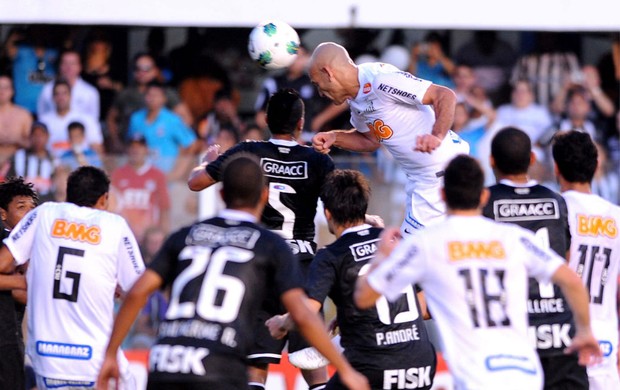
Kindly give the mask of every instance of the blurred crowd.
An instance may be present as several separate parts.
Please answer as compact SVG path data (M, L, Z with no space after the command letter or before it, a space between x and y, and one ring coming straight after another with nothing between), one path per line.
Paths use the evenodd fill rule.
M549 146L555 131L575 129L591 134L600 149L600 166L593 184L594 192L613 202L619 203L620 139L620 38L608 37L608 51L595 61L584 61L579 35L564 33L522 33L519 46L502 39L496 31L477 31L457 48L450 41L452 36L448 31L431 31L415 40L397 29L387 36L380 30L300 31L302 46L297 60L287 70L266 72L250 61L246 51L248 29L188 29L184 44L167 50L164 29L150 28L142 51L128 55L127 37L114 28L34 25L12 27L5 31L0 52L0 179L20 175L34 184L42 201L63 200L67 173L81 165L94 165L106 169L112 180L112 210L124 216L141 244L145 261L149 262L170 230L195 220L199 201L184 185L189 171L210 145L219 144L222 152L244 139L264 140L270 138L265 119L266 101L278 88L291 87L299 91L306 104L304 137L299 141L306 144L317 131L350 127L347 106L334 106L319 95L305 72L311 51L320 40L334 40L346 46L356 62L386 61L419 77L452 88L458 96L453 129L471 144L471 152L487 169L488 185L493 179L488 162L490 141L497 130L507 125L522 128L536 145L537 164L531 178L556 188ZM396 204L402 205L404 175L381 149L373 154L352 157L337 150L334 158L341 168L357 168L368 174L377 185L372 191L387 196ZM152 297L136 326L128 347L149 347L167 305L164 293ZM384 212L402 215L402 211L387 207Z

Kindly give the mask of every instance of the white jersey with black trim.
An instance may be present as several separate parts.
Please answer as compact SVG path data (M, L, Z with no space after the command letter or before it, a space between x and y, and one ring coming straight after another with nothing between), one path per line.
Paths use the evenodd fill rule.
M123 218L109 212L67 203L48 202L34 209L25 216L4 241L18 265L30 261L27 274L28 292L28 333L27 352L31 359L36 373L45 377L69 380L92 381L96 380L113 325L114 296L117 285L126 292L144 271L144 264L135 237ZM128 363L120 351L119 358L122 371L127 369Z
M446 358L459 389L541 389L543 378L539 360L527 334L527 308L528 276L536 277L539 281L548 282L564 260L552 251L538 247L533 233L514 225L500 224L482 217L451 216L442 222L404 239L403 243L368 276L368 282L373 289L392 300L400 296L403 287L412 283L418 283L425 293L429 308L439 328Z
M567 191L562 193L567 205L570 230L572 239L571 243L569 264L581 277L590 295L590 308L592 328L595 336L599 341L604 356L603 363L588 367L588 375L596 375L596 371L607 369L617 373L616 365L618 348L618 322L617 301L618 277L620 270L620 238L618 231L620 220L620 208L597 195L571 191Z
M431 133L435 120L435 115L432 106L422 104L423 97L432 83L426 80L420 79L391 65L383 63L368 63L358 65L358 75L360 89L356 97L348 101L351 111L351 124L361 133L372 132L400 164L408 179L406 190L408 198L407 213L403 228L418 229L442 219L445 214L445 206L440 197L440 188L442 184L443 170L448 163L456 154L469 154L469 145L454 132L449 131L440 146L430 154L413 151L418 136Z

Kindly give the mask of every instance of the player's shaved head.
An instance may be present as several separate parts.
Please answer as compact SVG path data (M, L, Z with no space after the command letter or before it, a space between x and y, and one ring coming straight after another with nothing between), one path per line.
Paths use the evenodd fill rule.
M246 153L237 153L227 159L222 168L222 197L227 208L233 209L252 208L256 207L260 201L262 192L266 185L266 180L263 173L258 158L254 155Z
M325 42L318 45L314 51L310 61L310 68L329 66L331 67L344 65L348 63L353 63L346 49L342 46L333 42Z

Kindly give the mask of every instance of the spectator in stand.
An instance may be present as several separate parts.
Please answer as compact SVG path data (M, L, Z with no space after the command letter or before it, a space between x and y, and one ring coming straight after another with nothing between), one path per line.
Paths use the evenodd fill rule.
M221 128L228 127L233 127L242 131L245 125L239 114L237 106L232 97L230 92L225 90L219 90L215 95L213 109L199 124L197 132L199 137L208 145L214 143L214 139L218 136Z
M144 307L134 323L132 335L129 341L129 347L136 349L147 349L153 346L156 338L160 323L165 319L165 314L168 307L168 299L167 292L158 289L150 295ZM140 241L140 247L145 264L149 265L163 244L167 236L165 231L157 227L150 227L144 232L144 236Z
M45 84L53 80L56 73L56 64L58 57L58 50L53 48L49 41L53 35L50 31L51 26L33 25L24 30L16 28L10 31L5 42L5 53L12 62L12 74L15 90L15 103L35 114L37 109L37 100Z
M456 66L453 75L454 91L457 97L457 102L464 102L470 113L471 119L478 119L485 123L490 122L495 118L485 118L485 111L494 109L493 104L482 87L477 84L476 77L473 70L470 66L460 64Z
M493 122L495 113L492 107L491 108L485 107L486 111L486 115L483 116L489 119L487 122L482 122L472 117L472 111L467 104L463 102L456 103L454 121L451 129L456 132L459 136L469 144L470 148L470 155L476 158L480 161L484 161L488 156L480 153L478 146Z
M98 122L100 115L100 100L99 93L95 87L83 80L80 76L82 69L81 58L80 53L75 50L66 50L60 56L58 78L66 81L71 89L71 107L77 112L90 118L90 120ZM37 117L40 118L54 112L54 105L55 105L53 93L55 82L49 81L43 88L37 102Z
M436 84L442 85L451 88L455 87L452 78L456 68L455 63L445 54L442 43L442 38L437 32L432 32L427 34L423 42L415 44L412 48L411 53L411 59L408 71L417 77L431 81Z
M154 164L166 174L169 180L176 180L186 176L193 162L190 158L198 148L197 138L193 130L184 123L179 115L166 108L166 95L164 86L158 82L153 82L148 85L145 95L145 108L139 110L131 115L128 132L129 140L139 134L143 135L149 148L155 153Z
M616 109L613 102L601 88L601 79L596 67L589 65L585 65L579 74L572 78L566 79L562 88L555 97L551 107L553 113L560 115L566 111L569 94L572 90L579 87L586 91L590 106L588 113L588 118L596 128L596 135L590 134L596 141L602 143L607 148L613 146L613 141L616 136L613 126L613 120Z
M241 136L241 140L243 141L247 140L264 141L268 139L267 133L264 129L260 127L254 122L246 123L245 130Z
M221 128L218 134L214 140L214 144L219 145L219 154L223 153L237 144L241 141L241 134L239 130L234 127L230 126L226 126Z
M488 94L495 106L505 102L508 94L505 91L509 86L508 82L510 73L516 61L517 56L513 47L507 42L499 38L496 31L475 31L473 39L461 46L456 53L455 58L456 63L470 66L474 71L478 83Z
M115 95L123 89L123 84L119 81L122 77L117 71L116 75L110 63L113 48L111 42L104 34L102 30L96 30L87 42L83 73L82 71L82 76L87 82L95 86L99 93L100 97L100 120L104 120L107 113L114 99Z
M152 227L156 227L166 234L170 228L170 198L165 175L161 170L152 165L148 158L149 151L146 140L142 134L136 134L129 144L127 152L127 164L115 169L111 175L111 179L113 202L113 210L124 217L127 221L138 241L142 241L145 237L147 230Z
M54 110L43 115L39 118L48 128L50 137L48 143L48 147L54 157L58 157L70 149L67 129L69 124L73 122L79 122L83 124L85 128L85 136L87 144L99 154L103 154L103 147L102 143L103 139L100 125L98 121L80 111L74 109L73 104L72 91L69 83L64 80L57 80L52 87Z
M9 177L24 177L25 181L33 184L35 190L39 196L40 203L54 199L53 198L52 178L54 174L55 168L54 162L51 154L47 148L49 133L46 125L40 122L35 122L31 127L29 138L29 147L17 150L11 160L11 167L7 175Z
M531 84L528 80L519 80L514 84L511 96L511 102L502 105L497 108L496 115L497 122L503 126L510 126L519 128L526 132L530 138L533 144L536 144L543 133L550 128L553 123L553 119L547 107L535 103L534 95Z
M33 121L32 115L25 109L13 103L12 100L14 93L13 84L11 78L5 75L0 75L0 161L5 161L11 158L17 149L28 146L30 129Z
M124 152L126 145L128 128L131 115L135 112L145 107L145 96L148 85L153 82L161 81L161 73L154 60L149 54L141 53L134 57L133 66L133 72L134 80L132 84L119 92L115 97L105 119L108 140L106 140L109 152L119 153ZM187 118L187 108L181 101L178 94L173 88L165 87L166 107L183 117L186 123L191 123Z
M60 156L59 163L62 166L72 171L81 166L86 166L88 165L102 168L102 163L100 157L97 152L90 148L85 138L85 129L83 124L79 122L71 122L68 126L67 130L70 147L70 149L66 151Z
M581 65L571 41L566 33L550 32L533 32L535 41L533 52L520 57L512 71L512 83L524 78L531 82L534 92L536 103L549 107L567 79L577 76L581 71Z
M608 201L617 205L620 205L620 174L618 171L617 165L613 165L609 159L606 149L602 145L595 143L598 153L598 164L591 184L592 192L593 193Z

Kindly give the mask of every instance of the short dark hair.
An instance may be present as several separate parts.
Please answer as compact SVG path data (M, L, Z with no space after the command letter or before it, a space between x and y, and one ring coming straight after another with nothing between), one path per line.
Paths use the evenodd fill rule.
M84 125L80 122L77 121L73 121L69 123L68 128L67 126L68 131L70 131L74 129L79 129L83 134L85 133L85 129Z
M515 127L505 127L498 132L493 138L491 145L491 154L495 162L496 169L503 174L518 174L527 173L530 164L530 160L532 145L530 137L523 131Z
M92 207L96 204L100 197L109 191L110 180L107 175L102 169L92 166L82 166L70 173L67 181L66 198L67 202L73 203L79 206Z
M484 187L484 174L480 165L475 159L467 155L462 155L457 156L451 160L445 170L444 179L444 184L445 200L448 208L454 210L472 210L477 209L480 205L480 197Z
M297 91L290 88L281 89L274 93L269 100L267 107L267 124L272 134L291 134L295 132L298 122L304 115L304 103Z
M35 130L36 129L40 129L46 133L47 134L49 134L49 130L46 124L42 122L38 121L34 121L31 126L30 133L31 135Z
M367 210L371 191L368 181L361 172L355 170L345 169L337 169L328 174L321 189L320 196L324 204L324 208L330 212L335 222L340 225L357 222L364 222Z
M30 197L34 200L35 204L39 201L38 195L33 188L33 184L25 181L23 177L11 177L0 183L0 206L4 211L8 210L8 206L15 197L22 196Z
M592 180L597 167L598 159L598 152L594 143L589 134L574 130L557 132L553 139L552 154L559 171L563 178L571 183L590 183Z
M227 208L235 209L249 207L254 207L258 205L263 190L267 183L258 158L254 155L246 153L236 153L227 159L222 166L221 183L222 181L222 196Z
M52 89L53 92L56 91L57 87L61 86L62 85L66 86L69 90L71 93L71 87L69 83L66 79L62 78L58 78L56 79L55 80Z

